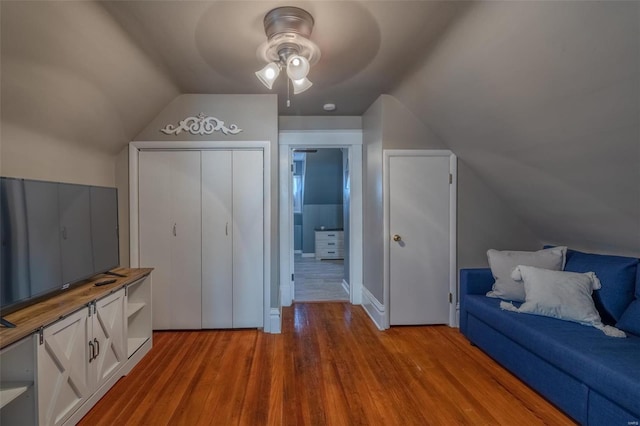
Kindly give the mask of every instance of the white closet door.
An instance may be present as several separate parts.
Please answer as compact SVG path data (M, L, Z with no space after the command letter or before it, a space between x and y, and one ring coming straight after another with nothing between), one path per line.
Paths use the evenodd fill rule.
M449 212L450 200L450 185L449 181L450 165L449 157L408 156L403 157L390 157L389 168L389 227L392 238L389 255L390 321L391 325L425 324L447 324L449 319L449 245L451 228Z
M171 316L172 305L171 294L171 244L172 240L171 225L171 181L172 177L171 168L171 152L162 152L140 151L139 158L139 256L141 267L153 267L153 289L152 293L153 319L153 329L172 329Z
M233 311L232 240L233 231L232 222L233 215L232 208L232 151L202 151L202 328L232 328Z
M233 328L263 327L263 296L264 268L263 261L264 257L263 240L264 236L263 227L263 151L239 151L233 151L233 169L232 173L233 189Z
M153 308L153 329L201 329L201 231L200 180L200 151L141 151L139 155L139 214L140 266L154 268Z

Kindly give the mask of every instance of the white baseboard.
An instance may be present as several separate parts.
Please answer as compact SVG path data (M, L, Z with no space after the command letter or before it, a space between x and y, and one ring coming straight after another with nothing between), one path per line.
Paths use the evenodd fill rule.
M385 327L385 310L384 305L377 300L369 291L365 286L362 286L362 306L373 321L380 330L384 330L388 327Z
M280 334L281 332L281 312L280 308L271 308L270 315L270 333L273 334Z
M304 258L308 258L315 257L315 253L302 253L301 257L302 256Z
M351 292L350 291L350 286L348 282L344 279L342 281L342 286L347 293Z

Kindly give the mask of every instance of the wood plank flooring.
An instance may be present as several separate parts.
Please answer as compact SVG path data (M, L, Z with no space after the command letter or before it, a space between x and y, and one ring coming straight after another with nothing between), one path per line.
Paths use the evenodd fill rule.
M376 329L361 307L342 303L305 303L283 309L283 334L269 335L255 330L155 332L153 350L97 404L81 421L81 425L448 425L456 424L507 425L567 425L575 423L468 342L457 330L444 326L398 327L382 332Z
M318 260L314 257L310 258L296 254L294 258L294 266L295 272L294 276L295 290L294 299L296 302L319 301L349 301L349 295L342 286L342 282L344 277L344 260Z

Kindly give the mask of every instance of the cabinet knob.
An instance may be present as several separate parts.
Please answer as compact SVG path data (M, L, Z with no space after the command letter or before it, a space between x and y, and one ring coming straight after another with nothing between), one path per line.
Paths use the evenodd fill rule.
M393 241L398 242L402 240L401 236L397 234L394 234L393 237Z

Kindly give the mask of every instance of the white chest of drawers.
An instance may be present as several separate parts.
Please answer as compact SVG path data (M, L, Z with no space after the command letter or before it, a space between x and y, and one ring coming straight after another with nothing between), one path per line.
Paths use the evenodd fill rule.
M317 260L328 259L344 259L344 234L343 230L315 230L315 256Z

